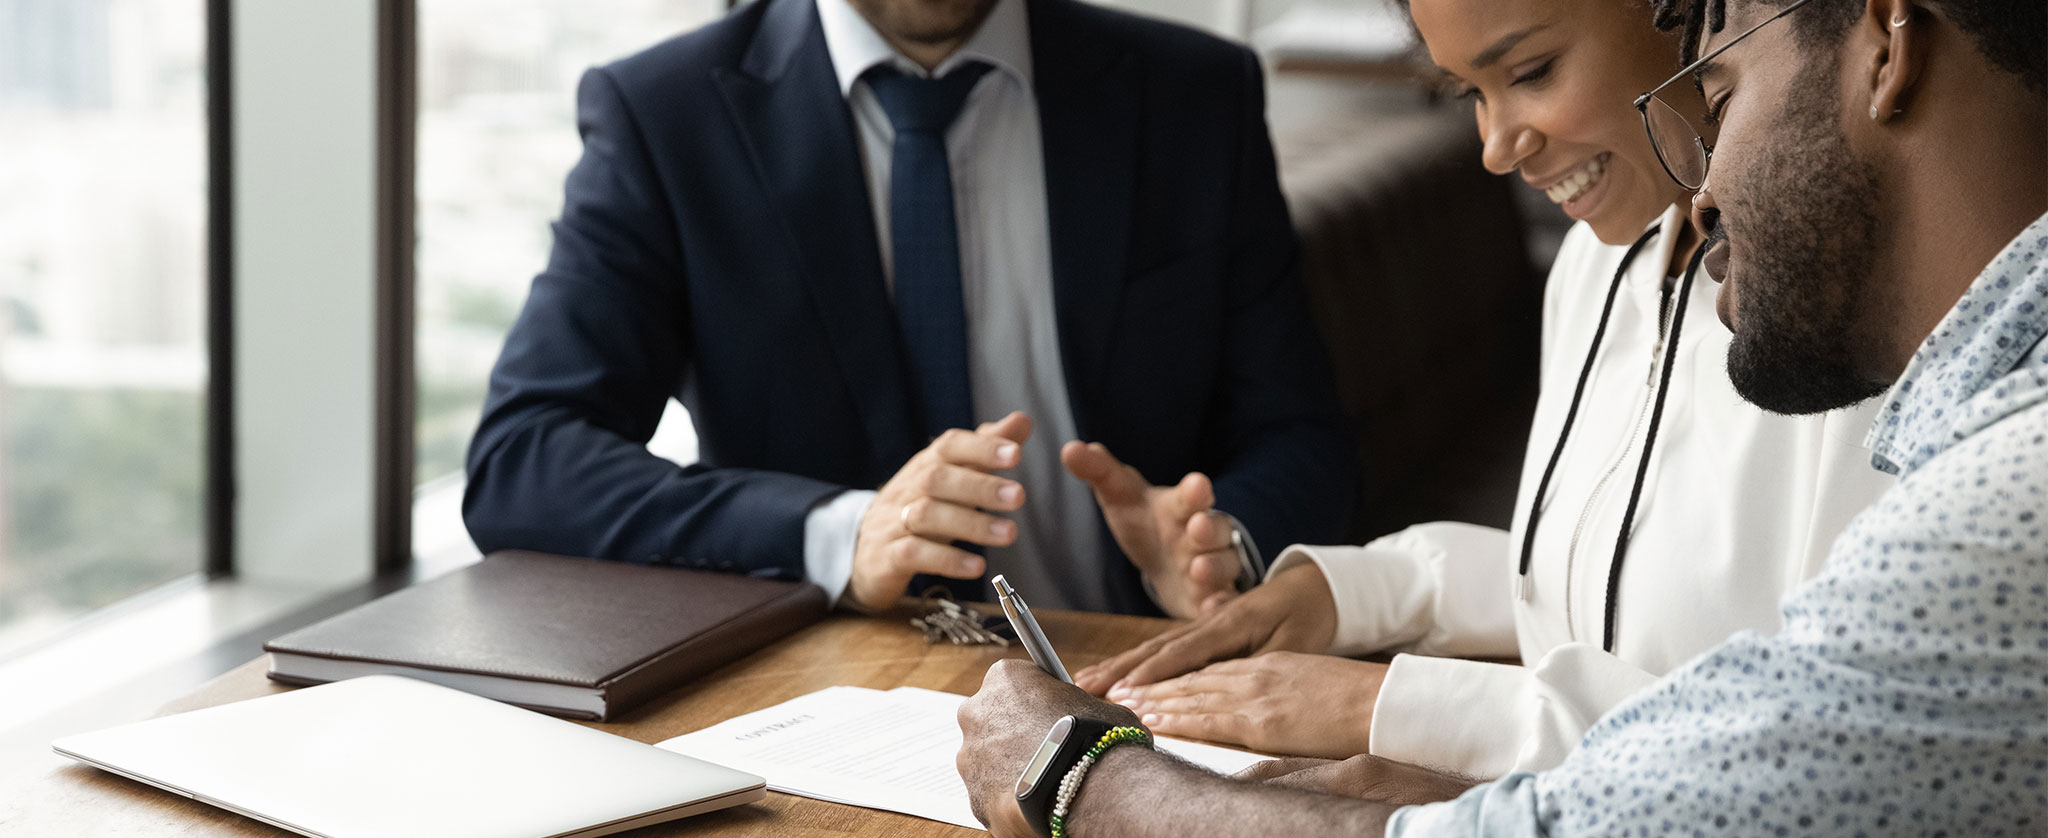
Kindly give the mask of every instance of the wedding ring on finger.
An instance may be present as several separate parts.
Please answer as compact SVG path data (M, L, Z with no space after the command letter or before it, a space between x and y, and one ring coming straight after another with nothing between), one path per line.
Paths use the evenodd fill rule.
M904 532L912 535L916 535L910 523L910 514L911 510L910 505L906 504L899 509L899 523Z

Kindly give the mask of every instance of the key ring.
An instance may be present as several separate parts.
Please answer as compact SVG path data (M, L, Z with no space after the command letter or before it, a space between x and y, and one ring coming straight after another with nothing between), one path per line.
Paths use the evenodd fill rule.
M934 585L923 593L923 615L910 620L911 625L923 632L928 644L936 644L942 639L957 645L991 645L1007 647L1010 639L989 627L989 618L973 607L962 604L953 599L950 591L942 585ZM1001 624L1007 628L1007 620Z

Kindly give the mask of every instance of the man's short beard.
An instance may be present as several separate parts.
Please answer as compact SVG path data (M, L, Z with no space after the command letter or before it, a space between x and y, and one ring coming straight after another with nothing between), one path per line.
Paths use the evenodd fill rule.
M1738 282L1728 371L1737 393L1765 410L1786 414L1812 414L1854 404L1880 394L1888 385L1859 372L1859 355L1878 350L1866 331L1874 326L1868 314L1881 305L1870 284L1879 236L1875 207L1882 198L1875 167L1854 158L1835 119L1835 85L1832 72L1807 72L1788 94L1783 134L1773 138L1768 156L1743 178L1754 186L1748 199L1731 201L1728 208L1740 224L1731 234L1742 243L1740 265L1729 269Z
M962 41L972 36L993 9L996 0L855 0L854 7L887 37L918 44L931 45Z

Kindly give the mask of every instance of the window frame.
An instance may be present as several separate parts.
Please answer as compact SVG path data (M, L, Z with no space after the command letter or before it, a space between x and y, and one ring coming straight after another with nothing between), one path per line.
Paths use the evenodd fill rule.
M207 183L207 256L206 279L207 382L202 525L203 573L209 581L232 577L234 570L234 513L232 476L235 469L233 297L233 61L231 45L231 0L207 0L205 32Z
M418 108L417 0L378 0L377 221L375 454L376 458L372 567L374 575L383 576L406 572L413 564L412 530L417 387L415 358L417 241L415 188Z

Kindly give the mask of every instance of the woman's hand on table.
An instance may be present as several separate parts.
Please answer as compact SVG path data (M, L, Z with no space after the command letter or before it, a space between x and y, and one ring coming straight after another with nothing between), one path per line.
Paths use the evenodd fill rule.
M1213 662L1274 651L1321 652L1328 649L1336 629L1336 606L1322 569L1310 563L1285 570L1248 592L1231 599L1197 619L1178 626L1115 657L1074 673L1075 684L1091 693L1117 700L1128 689L1188 673Z
M1110 699L1136 712L1146 726L1161 734L1235 744L1266 752L1341 759L1368 752L1372 711L1388 666L1335 656L1271 651L1254 657L1223 661L1185 675L1146 685L1112 690Z

